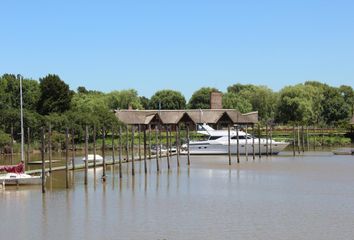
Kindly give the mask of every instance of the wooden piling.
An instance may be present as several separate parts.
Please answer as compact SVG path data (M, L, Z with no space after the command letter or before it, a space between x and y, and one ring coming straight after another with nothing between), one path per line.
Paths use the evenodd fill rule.
M72 129L72 169L75 170L75 154L76 156L75 151L76 150L75 143L75 131L73 127Z
M189 125L185 126L187 127L186 132L187 130L187 164L189 167L190 163L190 142L189 129Z
M273 140L272 135L273 131L273 127L274 126L270 125L269 133L270 137L270 145L269 143L270 148L269 151L270 149L269 153L271 157L273 153L273 147L272 142Z
M302 139L301 144L302 142L302 151L304 154L305 150L305 139L304 126L302 126L301 129L301 133Z
M231 165L231 137L230 130L230 126L228 123L228 151L229 165Z
M53 172L52 171L52 149L51 136L52 134L51 129L52 131L51 127L51 124L49 124L48 141L48 146L49 162L49 173Z
M122 129L120 125L119 127L119 134L118 138L119 150L119 178L122 178Z
M66 134L65 138L66 136L65 153L65 176L66 188L69 188L69 168L68 164L69 160L69 130L70 129L66 128Z
M266 154L267 158L269 154L269 148L268 150L269 143L268 139L269 135L268 128L268 124L266 124Z
M132 161L131 161L132 163L132 173L133 177L135 175L134 164L134 144L135 132L135 128L136 127L132 126L132 136L131 145L132 151L131 149L132 155L131 154Z
M316 149L316 126L313 126L313 145L315 151Z
M260 159L261 157L261 130L259 122L258 124L258 152L259 150L258 155Z
M310 127L306 126L306 137L307 151L310 151L310 147L309 136L309 128Z
M180 137L179 126L177 123L176 128L176 147L177 163L177 167L181 166L180 165L180 145L179 147L180 143Z
M240 126L236 125L236 131L237 145L237 163L240 163L240 152L239 137L239 127Z
M295 148L296 140L295 125L293 127L293 145L292 143L293 147L293 155L294 157L296 153Z
M162 158L162 128L160 124L158 126L159 130L158 134L159 132L159 156L161 160Z
M246 137L245 145L245 149L246 161L248 161L248 126L246 123L245 132L246 134L245 139Z
M86 126L85 129L85 146L84 150L85 154L85 167L84 184L87 185L88 183L88 136L89 138L88 133L88 126Z
M102 180L104 180L105 182L106 176L106 165L105 148L105 141L106 133L106 129L104 126L102 129L102 161L103 159L102 165L103 169L102 174Z
M144 158L144 172L146 175L147 171L147 141L146 130L146 126L144 126L143 136L143 140L144 144L143 142L144 146L143 144Z
M168 126L165 127L166 133L166 154L167 162L168 170L170 170L170 162L169 147L169 133Z
M29 161L30 163L30 144L31 140L30 135L30 129L28 126L27 131L27 157L25 165L26 167Z
M300 154L300 128L301 127L297 126L297 144L298 154Z
M96 127L94 124L93 133L93 158L94 156L93 161L93 165L95 170L96 168L96 161L97 163L96 158L96 138L97 132Z
M14 138L14 129L12 125L11 128L11 134L10 132L11 136L10 151L11 155L10 153L10 163L13 164L13 160L14 150L13 146Z
M45 193L46 189L45 191L45 129L43 126L41 129L41 153L42 169L42 176L41 174L42 182L42 193Z
M143 160L142 159L141 152L141 126L139 123L138 128L138 149L139 161Z
M252 124L252 150L253 160L255 160L255 133L254 124Z
M148 133L149 143L149 152L148 150L149 155L149 159L151 159L151 143L152 139L151 134L151 126L149 123L148 127L149 131Z
M156 164L157 172L159 172L159 158L158 149L159 151L158 142L158 137L159 135L158 130L159 132L157 125L155 127L156 137L155 135L156 150Z
M129 133L128 124L126 127L126 161L129 162Z
M114 132L114 128L112 125L112 147L111 145L112 149L112 164L115 165L115 144L114 140L115 136Z

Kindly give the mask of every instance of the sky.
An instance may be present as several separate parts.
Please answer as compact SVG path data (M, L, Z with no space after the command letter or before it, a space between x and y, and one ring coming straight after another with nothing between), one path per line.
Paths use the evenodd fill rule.
M180 91L187 99L198 89L206 86L225 91L227 87L235 83L265 85L276 91L287 85L301 83L307 80L317 80L334 86L347 85L354 86L354 0L296 0L291 1L277 0L191 1L147 1L128 0L124 1L62 0L45 1L33 0L1 0L0 5L0 74L8 73L21 74L27 78L39 79L49 74L58 74L74 91L79 86L84 86L88 89L106 92L125 89L136 89L141 96L151 97L157 90L170 89Z

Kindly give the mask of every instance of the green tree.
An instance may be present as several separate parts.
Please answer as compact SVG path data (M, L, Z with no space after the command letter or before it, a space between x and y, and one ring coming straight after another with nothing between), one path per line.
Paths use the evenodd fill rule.
M238 94L234 93L227 93L223 95L222 103L223 101L223 108L230 109L235 109L242 113L246 113L252 111L252 106L250 102L249 101Z
M40 97L37 108L39 113L46 115L52 113L62 113L70 109L70 105L73 93L69 88L69 86L56 75L50 74L40 80Z
M139 99L141 104L144 110L145 109L149 109L149 104L150 100L144 96L140 96Z
M186 105L186 101L184 97L180 92L172 90L160 90L155 93L151 98L149 103L150 107L150 109L159 109L161 105L161 109L185 109Z
M216 88L204 87L194 92L188 104L188 108L193 109L209 109L210 107L210 96L211 92L215 91L219 91Z
M106 100L109 108L112 109L128 109L130 106L134 109L142 109L142 106L139 99L137 91L132 89L128 89L130 90L113 91L107 94L107 96Z

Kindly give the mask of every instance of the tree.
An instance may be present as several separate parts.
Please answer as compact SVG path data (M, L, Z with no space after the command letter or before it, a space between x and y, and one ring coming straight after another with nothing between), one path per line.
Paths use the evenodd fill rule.
M69 86L56 75L50 74L40 80L40 97L37 108L38 112L45 115L52 113L62 113L70 109L70 105L73 93L69 88Z
M160 109L185 109L186 105L186 101L184 97L180 92L172 90L160 90L155 93L151 98L149 103L150 109Z
M113 91L107 94L106 100L109 108L112 109L127 109L131 107L134 109L142 109L142 106L139 99L137 91L132 89L127 89L129 90Z
M144 96L140 96L139 99L141 104L144 110L145 109L149 109L149 104L150 100Z
M210 96L211 92L215 91L219 91L217 89L208 87L204 87L194 92L188 104L188 108L193 109L209 109L210 107Z
M252 106L250 102L246 99L235 93L227 93L223 95L222 103L223 101L223 108L231 109L235 109L242 113L246 113L252 111Z
M322 112L322 116L325 122L330 125L343 121L345 121L349 119L350 111L350 105L345 101L344 96L340 93L339 89L331 87L329 87L325 89L324 94L324 100L322 104L323 108Z

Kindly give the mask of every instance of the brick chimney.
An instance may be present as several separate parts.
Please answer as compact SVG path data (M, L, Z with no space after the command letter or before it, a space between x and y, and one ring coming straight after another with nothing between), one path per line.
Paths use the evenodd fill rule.
M220 92L215 92L215 91L210 93L210 109L220 109L224 108L222 106L222 93Z

